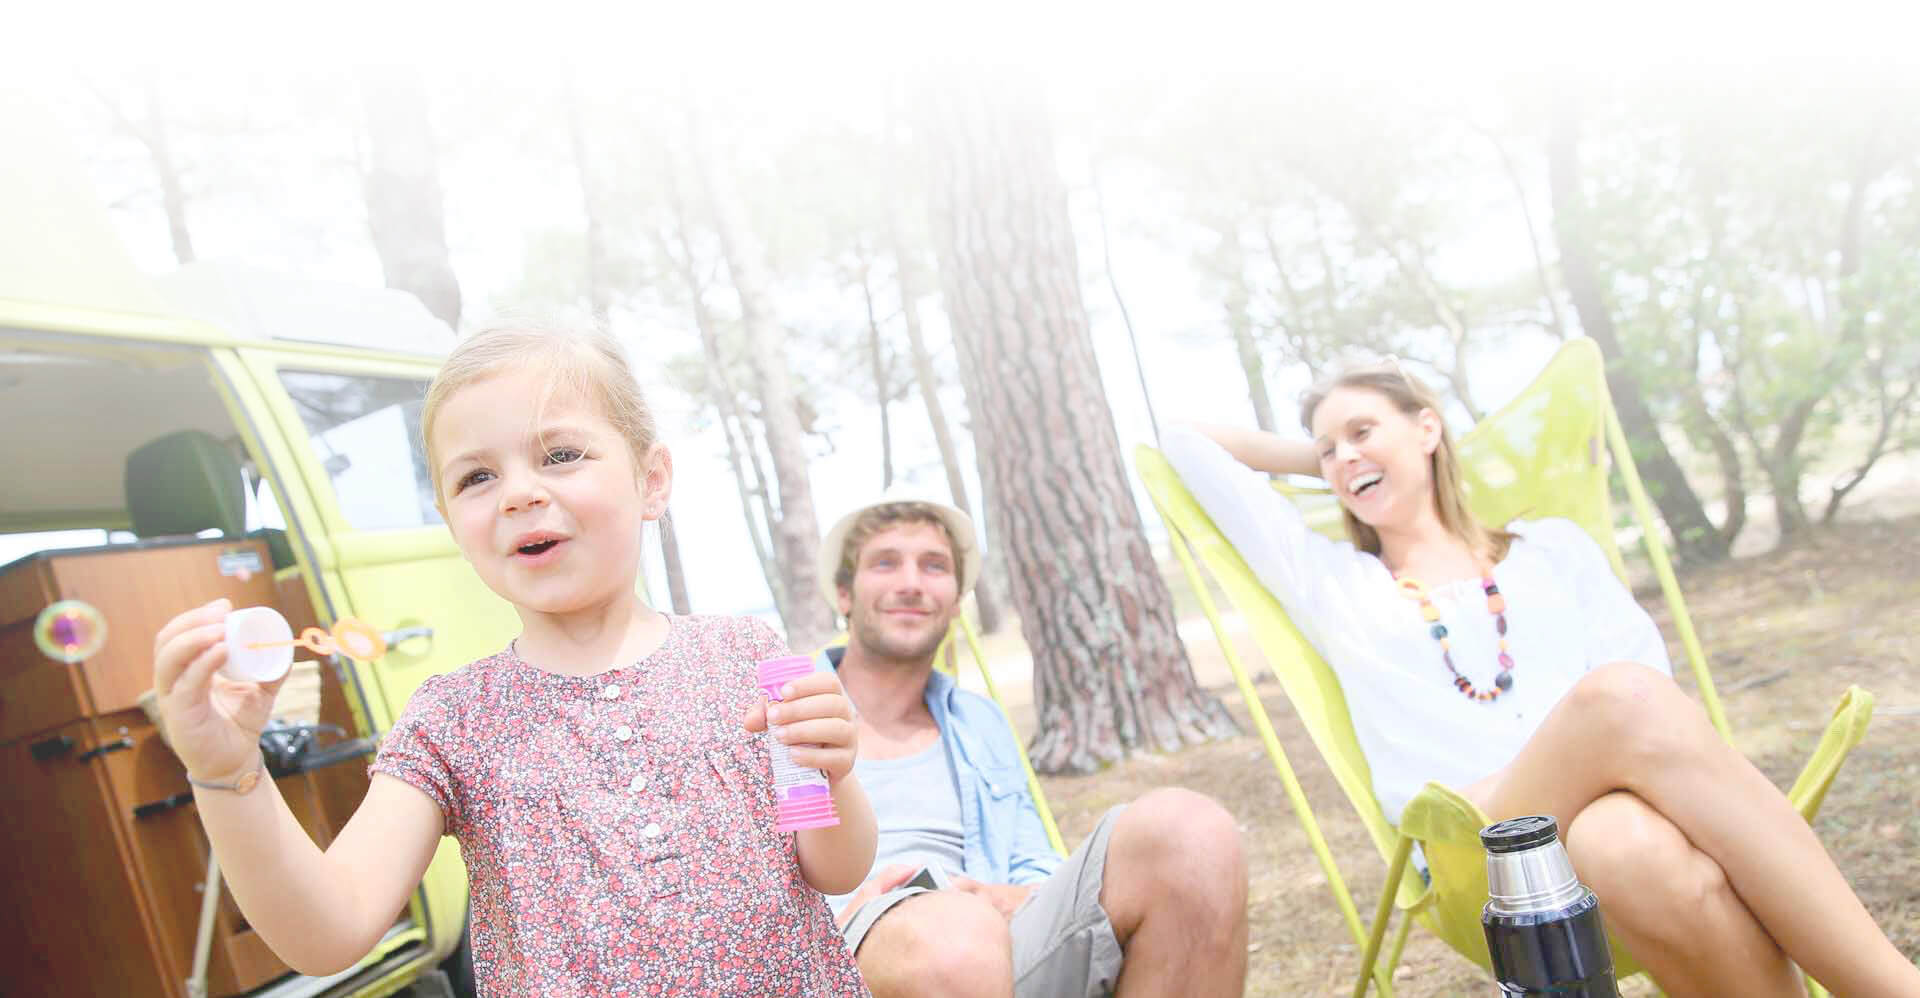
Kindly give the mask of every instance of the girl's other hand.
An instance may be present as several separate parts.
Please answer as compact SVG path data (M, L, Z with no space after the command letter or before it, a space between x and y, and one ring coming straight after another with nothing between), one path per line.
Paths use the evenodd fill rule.
M230 782L260 766L258 739L269 718L275 697L285 678L266 684L228 680L217 673L226 661L225 622L232 605L224 598L175 616L156 634L154 656L154 686L163 727L171 748L193 778L209 782Z
M780 702L755 704L748 712L743 724L750 731L771 730L776 738L789 747L792 760L796 765L821 770L831 786L850 772L857 754L857 733L851 701L846 697L836 676L828 673L814 673L790 681L783 689L783 698Z

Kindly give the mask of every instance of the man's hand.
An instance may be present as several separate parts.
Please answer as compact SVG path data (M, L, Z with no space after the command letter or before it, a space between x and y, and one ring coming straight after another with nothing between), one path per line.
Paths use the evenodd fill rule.
M834 786L852 770L857 750L857 732L852 705L834 674L817 672L793 680L783 686L781 702L754 705L743 720L747 730L756 732L771 727L776 738L789 747L792 760L796 765L820 770Z
M898 889L914 876L918 868L905 864L891 864L877 871L850 896L837 919L837 926L843 930L857 911L867 903L890 891Z
M964 876L954 875L951 879L952 889L985 899L1009 921L1034 888L1028 886L984 883Z

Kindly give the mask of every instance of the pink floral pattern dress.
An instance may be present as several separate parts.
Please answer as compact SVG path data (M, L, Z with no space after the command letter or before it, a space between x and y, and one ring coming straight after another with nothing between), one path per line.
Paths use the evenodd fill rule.
M589 677L563 676L534 668L509 649L422 684L383 741L372 771L397 777L425 793L442 808L447 833L458 839L470 878L472 953L482 996L835 996L868 994L823 897L802 879L792 835L776 833L770 755L761 735L746 733L740 722L755 698L754 663L787 652L771 628L749 618L672 615L668 637L656 652L634 665Z

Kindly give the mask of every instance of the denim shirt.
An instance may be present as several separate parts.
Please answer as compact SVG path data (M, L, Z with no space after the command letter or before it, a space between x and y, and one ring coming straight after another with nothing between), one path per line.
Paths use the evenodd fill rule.
M987 883L1030 884L1047 878L1063 861L1053 849L1028 788L1027 778L1012 730L1003 712L991 699L959 688L953 677L936 669L929 674L924 699L939 731L957 781L965 838L965 876ZM836 647L822 653L820 664L836 669L844 649ZM884 801L871 802L877 811L884 807Z

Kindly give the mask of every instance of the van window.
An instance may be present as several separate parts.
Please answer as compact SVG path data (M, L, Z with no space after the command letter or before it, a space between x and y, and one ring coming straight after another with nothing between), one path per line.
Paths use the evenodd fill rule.
M427 383L421 380L285 370L279 374L301 417L315 451L326 470L343 517L356 529L377 530L435 525L442 522L434 504L434 496L421 433L421 414Z

